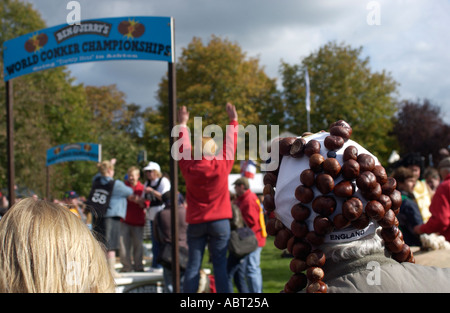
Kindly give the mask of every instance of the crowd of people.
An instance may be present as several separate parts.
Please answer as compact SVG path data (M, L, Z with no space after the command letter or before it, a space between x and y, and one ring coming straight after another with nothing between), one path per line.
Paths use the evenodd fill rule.
M0 275L0 290L9 292L86 291L109 292L113 290L113 278L120 276L120 272L144 272L144 227L149 224L152 242L150 272L163 272L165 292L173 292L171 267L163 259L164 250L172 243L171 224L170 180L162 174L159 164L153 161L143 168L130 166L124 180L114 179L116 159L98 163L98 173L93 177L91 191L87 197L83 197L73 190L65 193L63 199L50 202L30 198L18 202L8 210L0 221L1 247L3 257L0 265L5 275ZM237 143L238 118L235 106L227 102L225 109L232 131L227 133L222 147L218 147L212 138L202 138L203 157L199 159L182 158L178 163L186 184L186 195L178 194L178 241L183 260L180 275L180 291L190 293L199 292L204 253L207 247L213 268L215 291L221 293L242 292L263 293L263 274L260 267L261 252L266 243L266 213L257 195L251 191L249 181L245 176L233 182L235 193L230 193L228 189L228 177L233 166ZM443 150L437 167L424 168L424 159L418 154L408 154L392 166L389 176L395 178L397 190L401 192L402 202L397 218L404 242L410 246L424 247L421 234L437 233L450 242L450 158L447 148ZM35 256L22 257L23 263L13 268L7 254L13 255L14 242L27 232L37 231L29 245L37 245L39 237L36 221L38 216L43 219L47 218L60 226L69 225L71 229L80 229L78 235L88 237L89 248L96 252L82 260L83 254L73 256L65 250L70 250L70 243L60 250L73 262L89 269L79 290L66 282L57 282L57 276L35 273L45 265ZM230 233L234 229L244 227L251 229L257 239L257 247L250 253L238 257L229 252ZM193 154L188 130L189 112L186 107L181 107L178 112L180 148L179 153L186 155ZM56 263L57 251L47 252L49 242L36 250L41 255L52 257L51 261ZM327 264L339 269L337 258ZM116 269L117 256L122 266L119 273ZM21 219L21 229L15 224L14 219ZM101 260L97 257L102 250L106 256ZM20 271L26 271L21 277L22 281L17 280ZM56 209L72 214L57 214ZM78 241L68 236L67 243ZM2 206L9 206L2 197ZM53 227L51 231L65 232ZM31 263L41 266L29 268ZM224 158L213 158L220 153ZM92 272L92 265L95 261L97 265ZM16 285L11 285L10 280L15 280ZM82 230L84 224L89 232ZM380 262L390 263L383 258ZM43 222L39 227L46 227ZM372 244L378 247L381 243Z

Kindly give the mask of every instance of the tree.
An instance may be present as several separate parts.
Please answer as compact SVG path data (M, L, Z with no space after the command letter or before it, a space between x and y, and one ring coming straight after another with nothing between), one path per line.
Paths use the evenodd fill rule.
M205 46L200 38L195 38L184 48L176 66L177 92L177 106L188 106L191 118L189 126L193 132L193 123L194 117L201 117L203 127L214 124L222 127L223 134L225 134L225 126L228 122L228 118L224 109L226 102L231 102L236 106L239 117L239 123L243 125L278 124L281 110L281 102L276 87L275 79L271 79L266 75L257 58L248 58L239 45L213 35ZM170 151L168 137L170 133L168 126L168 78L164 77L160 83L157 97L159 103L156 109L148 109L145 113L145 126L144 137L151 159L159 162L164 170L168 171Z
M390 75L383 70L381 73L371 71L369 64L369 58L361 58L362 47L354 49L344 44L329 42L318 50L307 57L299 64L290 65L282 61L280 69L282 80L286 130L299 134L306 132L305 84L304 71L308 70L310 79L311 109L310 113L311 125L311 131L327 130L332 122L342 119L350 123L353 129L352 139L359 142L382 160L386 160L389 155L394 144L394 139L387 135L392 128L392 122L391 118L397 110L395 98L397 84Z
M430 100L424 99L423 101L419 100L415 101L403 100L400 104L400 109L393 119L394 126L393 132L398 141L400 148L400 152L403 154L414 152L420 153L428 162L430 154L436 166L439 158L439 149L447 147L450 141L450 126L443 121L440 107L432 104Z

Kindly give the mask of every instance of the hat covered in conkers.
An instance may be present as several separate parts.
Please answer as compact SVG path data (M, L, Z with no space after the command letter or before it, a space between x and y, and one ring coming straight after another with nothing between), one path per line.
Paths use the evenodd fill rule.
M344 243L360 239L375 234L376 229L381 226L381 235L393 258L400 262L406 261L415 262L408 245L404 243L402 234L398 227L397 215L401 204L401 194L396 188L395 178L388 177L384 168L375 156L355 141L351 140L352 128L347 122L341 120L332 124L328 132L322 132L302 137L291 137L283 138L278 141L280 162L279 167L274 171L266 173L264 177L264 207L272 214L267 225L267 230L270 235L275 236L274 245L280 249L287 249L294 257L289 266L293 274L285 286L284 292L297 292L306 287L306 292L327 292L327 286L322 280L324 276L322 268L326 261L324 253L319 249L322 244Z

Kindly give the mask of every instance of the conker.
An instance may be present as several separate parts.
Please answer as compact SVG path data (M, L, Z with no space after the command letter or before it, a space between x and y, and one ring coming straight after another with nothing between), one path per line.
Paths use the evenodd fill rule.
M309 208L305 206L300 203L296 204L291 208L291 214L294 219L298 221L304 221L310 216L310 212L311 213Z
M324 173L331 175L334 179L335 178L339 175L341 170L341 166L339 162L334 158L329 158L325 159L322 165Z
M372 172L368 171L364 171L357 177L356 182L357 185L359 189L361 189L363 191L370 191L370 189L374 188L377 183L375 175Z
M275 236L278 232L279 231L284 228L284 226L282 222L276 218L270 218L267 222L266 227L267 233L271 236Z
M371 155L362 153L363 154L359 154L357 158L357 161L360 165L361 171L372 171L375 167L375 160Z
M344 228L350 225L350 221L346 219L343 215L344 214L336 214L333 219L333 223L335 227L335 228L339 230Z
M305 139L301 138L296 138L294 142L292 143L290 151L290 155L295 158L298 158L303 156L304 155L304 151L306 144L306 143Z
M315 181L315 174L313 170L309 169L304 169L300 175L300 182L304 185L308 187L312 187L314 185Z
M330 128L330 134L336 136L342 137L344 140L348 140L351 136L351 129L341 126L334 126Z
M360 199L354 197L344 202L342 208L342 213L345 218L351 222L354 221L360 217L363 211L363 205Z
M313 231L309 231L306 237L306 240L313 245L318 246L322 245L325 239L326 238L322 235L320 235Z
M382 219L378 221L378 223L381 227L385 228L394 226L395 222L395 214L392 210L388 210L390 211L387 211Z
M377 182L381 185L385 184L387 181L387 176L388 178L385 168L381 165L375 165L375 166L372 172L373 172L377 179Z
M293 143L297 138L295 137L284 137L286 138L282 138L279 142L279 154L286 156L291 154L290 153L291 147Z
M324 158L320 153L316 153L312 155L311 155L309 159L309 163L310 169L314 171L316 173L322 171L322 163L324 162Z
M314 198L314 194L313 190L309 187L303 186L305 185L301 185L297 187L295 191L295 198L301 202L306 204L307 203L311 202Z
M292 232L295 237L302 238L306 237L307 233L309 232L308 227L305 222L298 221L294 220L291 224L291 228L290 228Z
M324 277L324 272L322 268L320 267L309 267L306 271L306 275L309 281L312 282L316 282L323 279Z
M311 157L313 154L320 153L320 150L321 146L319 141L312 139L306 143L304 150L304 154L309 157Z
M355 146L351 145L352 146L349 146L344 150L343 157L344 162L350 159L357 160L358 152L357 148Z
M371 201L370 201L366 204L365 209L366 214L372 219L376 221L377 221L383 218L385 214L385 210L383 206L380 202L373 200Z
M328 196L318 196L313 200L312 205L312 209L317 213L323 216L328 216L332 214L335 211L337 203L334 197Z
M269 172L264 175L263 181L264 185L269 184L273 187L277 186L276 185L277 179L277 175L276 175L273 173Z
M341 148L344 144L345 143L344 138L343 138L339 136L330 135L325 138L324 143L325 147L330 150L337 150Z
M370 219L367 214L363 212L357 219L351 222L352 226L358 229L363 229L369 225L370 221Z
M307 293L327 293L327 285L322 281L320 280L316 282L313 282L307 286L307 290L306 288Z
M341 173L345 180L351 180L356 178L359 176L360 172L360 166L359 164L356 160L350 159L346 161L345 161L342 167Z
M316 249L312 251L311 252L306 258L306 264L311 267L322 267L325 265L326 259L325 255L322 250L318 249Z
M283 250L287 248L287 244L288 240L292 237L290 232L286 229L284 228L277 232L274 240L274 244L278 249Z
M306 270L307 266L305 261L295 258L293 258L290 263L290 270L295 273L300 273Z
M334 188L334 180L332 176L328 174L320 173L322 174L318 174L316 178L316 186L319 191L323 194L327 194L331 192Z
M332 222L326 217L320 216L320 215L316 217L313 222L313 226L316 233L320 235L324 235L329 233L332 232L334 227Z
M335 185L335 186L333 190L334 194L339 197L343 197L347 198L352 196L354 192L355 191L354 186L350 181L342 181Z
M397 187L397 183L394 177L388 177L387 180L387 182L381 186L382 188L382 193L386 195L390 195L396 188Z

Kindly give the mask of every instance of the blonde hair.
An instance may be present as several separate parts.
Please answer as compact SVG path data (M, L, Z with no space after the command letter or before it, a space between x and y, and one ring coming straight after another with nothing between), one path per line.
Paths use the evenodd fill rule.
M100 163L98 163L97 168L98 166L98 170L102 176L107 176L109 170L114 170L114 165L108 160L107 160Z
M140 170L139 168L135 166L131 166L128 170L127 173L130 174L136 172L138 172L140 175Z
M105 251L86 226L76 216L63 206L43 200L36 200L32 198L26 198L15 204L4 216L0 221L0 292L29 293L52 293L115 292L114 280L107 264Z

